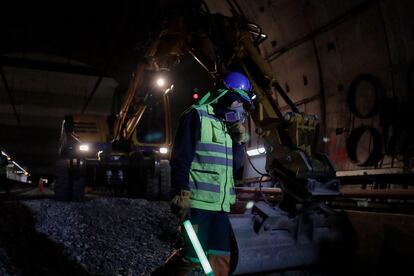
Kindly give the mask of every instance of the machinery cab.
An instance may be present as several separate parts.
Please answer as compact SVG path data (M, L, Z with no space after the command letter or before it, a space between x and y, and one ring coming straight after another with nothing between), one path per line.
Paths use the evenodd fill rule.
M169 159L172 140L172 131L170 109L169 98L168 94L161 97L159 97L153 100L147 107L132 135L131 140L131 144L133 151L137 151L146 156L156 154L162 159Z
M59 146L59 153L60 159L57 166L56 181L57 188L55 192L57 198L64 200L82 200L86 186L94 189L104 186L131 196L142 196L150 199L169 198L170 185L169 180L169 149L171 145L171 133L170 110L168 96L163 95L147 101L139 107L142 111L132 131L129 139L113 140L111 117L95 115L76 114L66 116L62 124ZM127 124L122 128L128 128ZM63 186L67 188L58 188Z

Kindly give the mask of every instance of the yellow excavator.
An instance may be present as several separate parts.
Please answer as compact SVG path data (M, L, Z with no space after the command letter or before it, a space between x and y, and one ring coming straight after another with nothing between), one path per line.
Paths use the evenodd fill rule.
M140 97L136 97L132 85L123 104L123 108L117 117L80 114L66 115L62 123L59 147L59 159L56 168L54 191L56 199L66 201L80 201L84 200L85 190L105 187L113 192L126 193L130 196L144 197L151 200L167 200L170 196L170 187L169 150L171 143L171 120L169 98L168 89L164 89L161 95L153 95L151 91ZM133 79L141 78L137 76Z
M147 96L137 98L137 93L147 79L147 74L171 69L180 62L182 57L190 55L209 73L213 81L220 82L220 76L229 71L239 71L245 73L251 81L256 95L255 108L250 115L265 146L266 154L266 172L282 188L282 200L276 207L264 201L257 202L242 215L231 216L234 241L232 256L232 274L255 273L323 263L335 264L343 260L353 249L354 241L351 227L344 216L329 208L324 202L340 195L339 182L335 177L335 171L327 155L315 152L315 137L318 133L319 122L317 116L301 113L289 98L277 80L269 65L260 54L257 47L268 37L258 25L248 20L236 12L230 17L219 14L211 14L201 7L198 12L191 11L179 15L175 14L165 20L157 35L153 37L142 62L138 64L120 111L109 128L106 119L83 115L67 116L62 127L61 152L62 158L58 167L56 194L63 199L82 200L85 184L110 183L111 177L125 183L131 192L142 192L154 199L168 197L168 162L157 149L170 146L171 136L168 97L167 88L158 104L164 115L164 137L152 145L153 149L147 152L137 149L146 147L140 138L145 131L139 125L151 103ZM289 106L292 111L283 114L278 105L278 94Z

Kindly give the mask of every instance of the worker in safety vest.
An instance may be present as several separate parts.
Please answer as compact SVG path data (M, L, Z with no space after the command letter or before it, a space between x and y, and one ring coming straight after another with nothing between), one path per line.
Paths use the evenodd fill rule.
M214 275L228 275L230 267L230 243L231 227L228 216L231 206L236 200L233 171L240 167L244 152L243 145L248 139L243 124L246 118L246 112L253 107L250 81L246 76L238 72L230 72L223 79L222 86L206 94L197 105L194 105L181 116L172 151L171 164L171 182L173 193L171 209L181 220L190 219L192 225L213 269ZM184 275L200 263L189 239L182 228L183 246L169 257L164 265L156 270L152 275Z

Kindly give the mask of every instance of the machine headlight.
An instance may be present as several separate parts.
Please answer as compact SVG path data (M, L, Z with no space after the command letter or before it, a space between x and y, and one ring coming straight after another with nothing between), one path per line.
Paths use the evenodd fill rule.
M163 87L166 85L166 81L165 78L159 77L156 81L157 86L162 88Z
M89 145L86 144L82 144L79 146L79 150L85 152L89 151Z
M160 153L163 154L167 154L168 152L168 148L164 147L161 147L159 150Z

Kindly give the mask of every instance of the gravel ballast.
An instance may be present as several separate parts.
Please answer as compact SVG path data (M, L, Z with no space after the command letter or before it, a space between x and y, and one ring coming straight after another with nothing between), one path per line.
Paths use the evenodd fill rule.
M172 243L176 234L176 230L178 223L177 219L171 214L168 202L152 202L142 199L112 198L97 198L82 202L58 202L50 199L22 201L22 203L29 208L34 215L36 231L42 233L55 243L63 246L63 254L70 260L77 264L89 274L96 275L149 275L151 271L163 263L172 250Z

